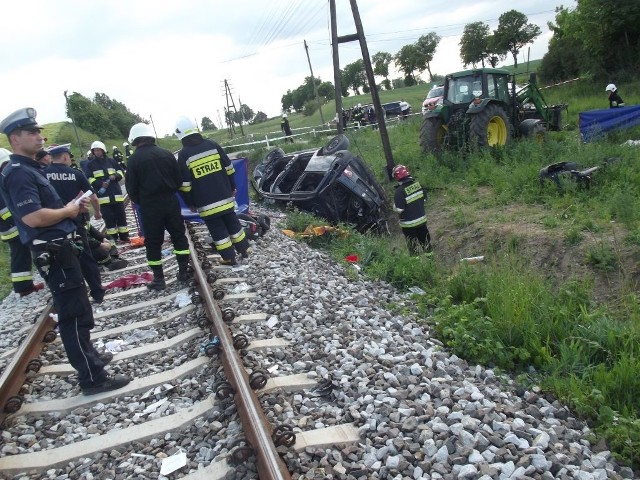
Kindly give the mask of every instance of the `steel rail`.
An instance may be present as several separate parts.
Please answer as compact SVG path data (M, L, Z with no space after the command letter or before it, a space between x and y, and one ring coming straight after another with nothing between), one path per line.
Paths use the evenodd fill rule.
M57 324L52 315L56 312L52 304L48 304L44 311L39 317L34 327L22 343L5 369L0 377L0 426L3 425L6 418L9 414L16 411L15 407L20 407L21 401L11 406L9 404L11 399L18 397L27 377L31 361L39 357L41 351L45 345L52 340L44 340L48 332L53 331Z
M220 340L220 357L223 363L225 374L229 382L235 390L234 399L247 439L254 449L257 457L257 469L260 480L290 480L291 476L284 462L278 453L271 437L272 427L264 414L259 401L249 384L248 375L236 350L230 330L224 322L221 311L213 297L205 274L197 258L191 236L188 235L192 262L194 266L194 273L207 312L212 322L212 328Z

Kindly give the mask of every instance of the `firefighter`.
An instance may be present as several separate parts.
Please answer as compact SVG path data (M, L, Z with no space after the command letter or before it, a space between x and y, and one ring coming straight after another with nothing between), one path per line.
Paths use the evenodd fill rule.
M14 112L0 122L0 129L7 136L14 153L10 156L11 162L4 169L0 178L0 189L18 229L21 241L31 249L37 268L50 289L57 316L59 333L70 363L77 370L79 386L85 396L122 388L131 380L126 376L120 375L110 376L104 367L114 356L108 352L101 354L94 347L90 338L90 331L94 325L94 319L76 252L74 234L76 227L73 219L87 207L89 201L79 196L65 205L43 174L35 159L35 155L42 147L44 140L41 134L42 127L36 122L36 111L32 108L24 108Z
M616 87L615 84L608 84L606 88L606 92L608 92L608 96L610 108L615 108L624 107L625 105L623 100L620 96Z
M401 229L406 239L409 251L411 255L418 255L421 251L432 252L431 241L425 211L425 193L419 182L412 178L409 171L405 165L397 165L392 169L392 174L398 184L394 197L394 209L399 215Z
M125 183L128 194L134 203L139 204L147 261L154 274L153 281L146 286L154 291L166 288L161 258L161 253L165 229L169 232L173 245L179 268L177 276L179 282L185 282L189 280L188 265L190 252L179 202L176 194L182 182L175 157L171 152L156 145L154 131L150 126L144 123L137 123L130 130L129 141L136 149L127 162L128 168Z
M217 143L203 138L193 120L185 116L177 119L175 131L183 146L178 155L178 162L182 179L181 194L187 205L193 210L197 210L207 226L216 249L222 258L220 263L224 265L236 265L236 251L245 259L249 255L249 242L235 212L235 201L236 187L233 175L235 173L232 163L224 151Z
M282 132L285 134L286 141L291 141L289 142L294 143L292 136L292 131L286 114L285 112L282 116L281 124L280 124Z
M81 171L71 167L73 155L70 149L70 144L65 144L48 147L53 162L43 170L44 174L65 204L74 199L78 193L91 190L88 180ZM79 259L83 275L89 287L90 294L96 303L102 303L106 292L102 285L100 269L95 258L93 257L86 231L86 225L89 220L89 213L84 213L73 219L76 223L76 232L83 246ZM95 193L88 198L94 210L95 219L101 219L101 212L98 199Z
M87 163L88 178L93 191L97 193L103 218L105 223L107 235L114 241L118 239L124 242L129 242L129 232L124 205L124 196L119 183L123 178L124 174L112 158L107 157L105 144L100 141L94 141L91 146L91 151L94 158Z
M122 153L118 148L117 146L113 146L112 149L112 155L118 166L122 172L126 173L126 165L124 161L124 157Z
M18 230L4 201L0 194L0 239L9 244L12 287L15 293L22 297L43 289L44 283L34 283L32 273L32 259L30 249L21 243ZM10 151L4 148L0 148L0 174L9 161Z

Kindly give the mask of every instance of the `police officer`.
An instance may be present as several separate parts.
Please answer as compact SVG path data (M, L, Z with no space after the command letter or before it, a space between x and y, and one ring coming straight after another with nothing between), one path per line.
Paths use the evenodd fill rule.
M409 251L411 255L415 255L419 254L421 250L428 252L432 251L430 235L427 224L425 209L425 195L422 186L410 176L410 172L405 165L398 165L393 168L392 173L398 184L394 197L394 209L399 215L401 229L406 239Z
M65 205L41 171L34 157L42 147L44 140L40 133L42 127L36 122L36 111L32 108L23 108L13 113L0 122L0 130L7 135L12 149L11 163L6 166L0 177L0 190L17 225L21 241L30 247L34 256L36 265L51 291L54 305L58 316L58 329L70 363L78 372L79 385L85 395L90 395L120 388L126 385L131 379L123 375L109 376L104 367L112 358L111 354L101 356L90 341L90 331L95 324L73 241L75 226L73 219L87 207L87 200L78 201L73 200Z
M202 137L193 121L187 117L181 117L177 119L175 131L183 146L178 155L178 162L182 179L180 192L188 206L197 210L207 226L216 249L222 258L220 263L224 265L236 265L236 251L246 258L249 252L248 240L234 210L236 187L233 175L235 173L232 163L220 145Z
M43 169L51 164L51 156L47 149L43 149L36 153L35 159L41 166Z
M91 151L94 157L86 167L89 173L88 178L93 190L97 193L108 236L114 240L129 241L129 232L124 205L124 196L119 183L124 174L115 161L106 156L106 147L102 141L94 141L91 146Z
M0 239L9 244L10 254L11 279L14 292L23 297L44 288L44 283L38 283L34 284L32 273L32 260L31 253L28 246L23 245L20 241L18 230L4 201L0 194ZM0 147L0 173L9 161L10 151Z
M91 190L88 180L81 171L71 167L73 155L70 149L70 144L51 146L48 150L52 158L52 163L42 171L45 175L60 197L64 204L76 198L78 192L83 192ZM83 246L79 259L83 275L89 287L90 294L96 303L102 303L105 294L105 290L102 285L100 271L96 259L93 257L88 238L86 228L89 218L88 214L81 214L75 219L78 235ZM88 198L93 207L95 219L101 219L100 207L97 196L93 194Z
M147 287L153 290L161 290L166 287L161 258L161 253L165 229L169 232L179 267L177 277L180 282L188 282L189 247L179 202L176 194L182 182L175 157L171 152L156 145L154 131L150 126L144 123L137 123L130 130L129 140L137 151L127 160L128 169L125 182L128 195L140 207L141 221L144 234L147 261L154 274L153 280Z

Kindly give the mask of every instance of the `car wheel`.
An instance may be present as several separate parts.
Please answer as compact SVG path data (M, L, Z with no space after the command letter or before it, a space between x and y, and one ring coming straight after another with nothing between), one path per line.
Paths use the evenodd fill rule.
M334 154L339 151L343 150L347 150L349 147L349 141L347 137L343 134L339 134L331 139L326 146L322 147L320 151L320 155L330 155Z

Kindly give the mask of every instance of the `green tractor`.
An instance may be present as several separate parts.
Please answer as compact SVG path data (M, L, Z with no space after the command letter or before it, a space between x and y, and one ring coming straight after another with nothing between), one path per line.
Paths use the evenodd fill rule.
M531 74L528 85L516 88L514 76L508 70L489 68L482 68L449 74L445 77L443 101L424 114L420 137L423 152L436 153L447 147L455 148L497 147L507 145L513 137L524 137L541 142L545 140L547 130L562 130L562 111L568 109L566 104L548 106L536 84L535 74Z

